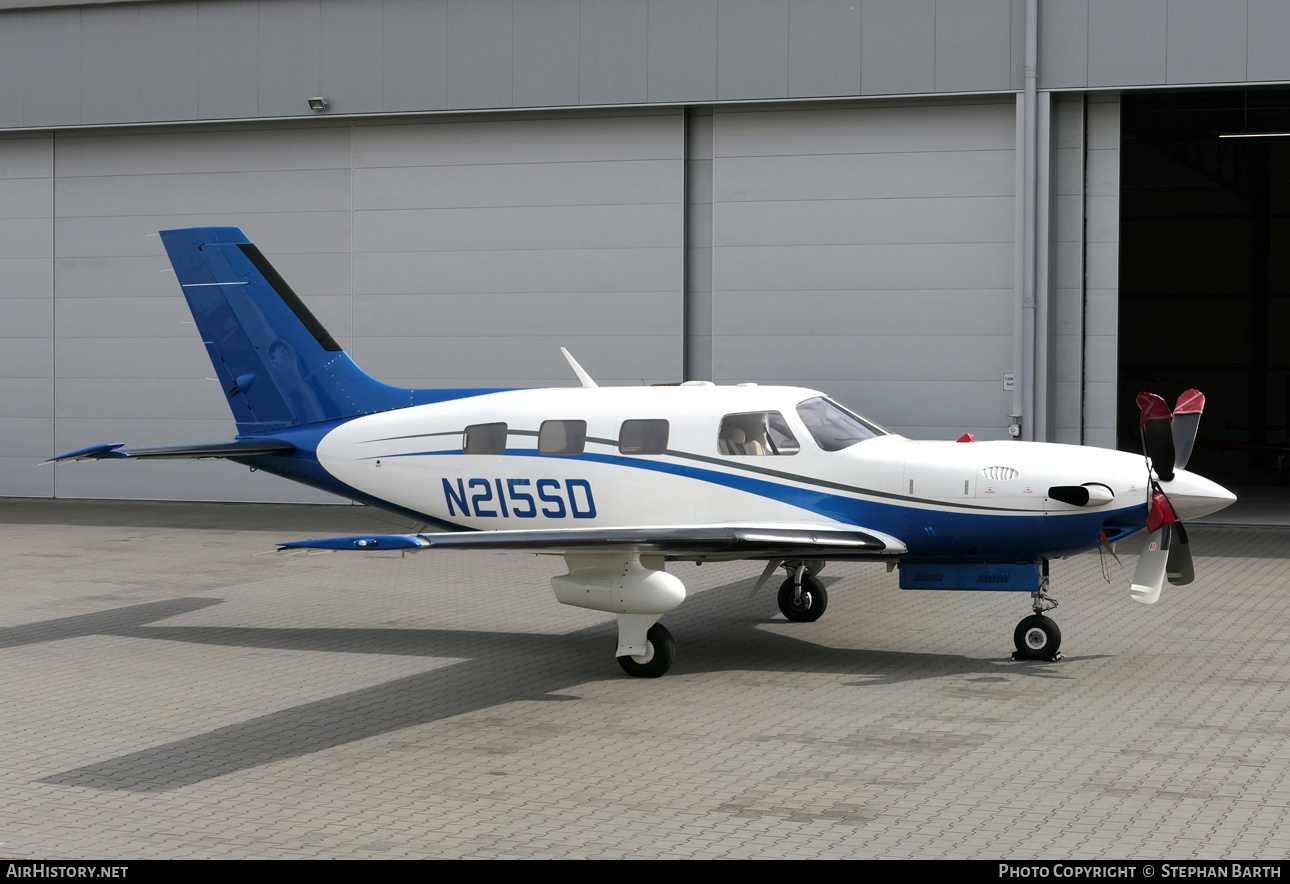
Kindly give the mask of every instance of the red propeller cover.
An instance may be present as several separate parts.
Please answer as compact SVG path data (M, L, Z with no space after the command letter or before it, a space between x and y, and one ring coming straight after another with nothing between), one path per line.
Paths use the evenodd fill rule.
M1168 406L1160 396L1147 392L1140 392L1136 400L1141 412L1140 426L1151 420L1171 419L1172 414ZM1203 395L1201 399L1203 405Z
M1203 412L1205 401L1204 395L1196 389L1189 389L1180 395L1174 410L1174 414L1199 414ZM1138 401L1141 403L1141 396Z
M1155 532L1163 526L1177 521L1177 518L1167 497L1162 492L1157 492L1152 495L1152 505L1146 520L1146 527L1149 532Z
M975 438L973 434L969 433L965 433L955 441L962 443L974 442Z

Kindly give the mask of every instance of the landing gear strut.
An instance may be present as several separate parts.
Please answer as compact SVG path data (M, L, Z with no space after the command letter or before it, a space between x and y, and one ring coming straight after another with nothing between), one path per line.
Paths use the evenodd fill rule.
M819 619L827 609L828 601L827 591L821 581L814 575L824 568L824 562L789 561L783 564L789 576L781 585L778 594L778 604L781 611L788 620L796 622L812 622Z
M1059 627L1052 619L1043 616L1044 612L1054 609L1059 603L1047 595L1049 584L1049 562L1043 559L1039 589L1032 593L1032 606L1033 614L1021 620L1014 632L1014 642L1016 649L1013 655L1013 660L1044 660L1055 662L1064 658L1059 649L1062 637Z

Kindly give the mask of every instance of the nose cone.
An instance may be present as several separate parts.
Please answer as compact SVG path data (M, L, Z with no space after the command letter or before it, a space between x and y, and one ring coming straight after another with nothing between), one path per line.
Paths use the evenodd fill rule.
M1235 502L1236 496L1218 484L1196 474L1179 469L1171 482L1161 482L1161 487L1167 496L1178 518L1184 521L1195 519L1220 511Z

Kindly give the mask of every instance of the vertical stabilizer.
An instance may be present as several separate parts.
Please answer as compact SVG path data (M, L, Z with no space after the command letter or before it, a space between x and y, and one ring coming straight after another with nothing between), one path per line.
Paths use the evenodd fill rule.
M387 385L366 374L349 357L240 228L214 227L162 230L160 234L242 434L354 416L488 392L484 390L415 390Z

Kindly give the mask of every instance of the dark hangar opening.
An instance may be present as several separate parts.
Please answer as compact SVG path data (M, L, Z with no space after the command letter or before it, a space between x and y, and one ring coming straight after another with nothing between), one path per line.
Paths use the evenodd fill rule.
M1141 389L1159 393L1172 405L1181 391L1194 386L1207 395L1207 407L1189 467L1221 483L1242 486L1285 484L1290 466L1290 202L1290 89L1122 94L1118 448L1141 452L1135 396ZM1218 136L1241 133L1286 133L1282 136L1237 138Z

